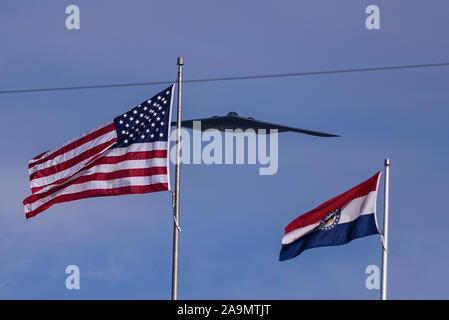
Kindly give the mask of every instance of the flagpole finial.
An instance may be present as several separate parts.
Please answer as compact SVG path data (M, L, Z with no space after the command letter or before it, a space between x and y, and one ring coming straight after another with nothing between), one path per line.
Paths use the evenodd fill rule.
M182 57L178 57L177 61L177 65L184 65L184 58Z
M385 166L389 166L390 164L390 159L388 158L386 158L384 164Z

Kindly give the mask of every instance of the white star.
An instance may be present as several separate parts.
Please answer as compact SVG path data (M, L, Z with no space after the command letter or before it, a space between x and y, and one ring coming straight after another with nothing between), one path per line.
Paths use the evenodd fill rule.
M166 114L165 113L165 111L162 111L162 115Z
M132 117L130 117L130 121L133 121L135 119Z
M160 117L157 117L156 120L159 121L160 121Z
M161 110L163 108L160 106L159 105L158 110Z
M131 139L133 136L132 132L130 135Z
M123 116L125 119L127 116L126 112Z
M143 135L141 135L141 138L144 139L146 137Z
M124 134L127 132L124 130L123 129L121 133Z
M143 117L143 113L142 113L138 116Z
M142 109L147 110L147 107L146 106Z
M159 136L162 137L163 137L163 133L160 133Z
M126 140L125 138L124 143L127 144L128 142L127 138Z
M170 92L168 91L166 91L166 95L169 95Z
M150 137L153 138L154 138L154 134L151 134Z
M135 123L138 124L139 122L139 120L136 120Z
M159 128L156 128L156 131L159 131Z
M132 111L134 112L132 113L137 114L137 111L135 110Z
M154 127L155 125L155 123L151 123L151 126Z
M148 129L146 129L147 134L150 130Z
M165 104L168 102L166 101L162 102Z
M161 100L161 96L158 96L157 99L160 100Z
M147 103L150 104L151 102L151 100L148 100Z
M122 124L123 124L123 120L120 120L119 123Z
M128 122L125 126L125 127L129 127L129 126Z
M162 122L159 124L163 126L164 124L164 122Z

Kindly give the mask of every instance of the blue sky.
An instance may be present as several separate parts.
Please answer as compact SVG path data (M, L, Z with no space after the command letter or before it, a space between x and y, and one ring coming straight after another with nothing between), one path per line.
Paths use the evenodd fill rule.
M365 289L365 267L381 261L380 239L376 236L359 239L344 246L310 249L294 259L282 263L277 260L284 227L297 216L366 179L383 167L384 157L391 157L390 256L389 297L397 299L447 299L449 253L447 246L448 207L449 67L439 68L194 84L184 84L183 117L189 119L236 111L242 115L298 127L340 134L342 139L324 139L291 133L279 135L279 170L274 176L259 176L256 165L184 165L182 171L180 269L179 297L185 299L378 299L379 291ZM389 1L187 1L3 1L0 5L0 90L166 80L176 79L176 57L185 57L184 79L445 62L449 61L447 2ZM26 162L36 155L109 120L163 89L164 86L0 95L2 153L0 159L0 299L170 299L172 231L170 196L168 192L82 200L55 206L26 222L21 201L30 194ZM81 11L81 30L68 31L65 27L65 7L76 3ZM381 9L381 30L365 29L365 8L374 3ZM81 290L65 289L65 268L74 263L81 269ZM383 205L383 196L379 196L379 210Z

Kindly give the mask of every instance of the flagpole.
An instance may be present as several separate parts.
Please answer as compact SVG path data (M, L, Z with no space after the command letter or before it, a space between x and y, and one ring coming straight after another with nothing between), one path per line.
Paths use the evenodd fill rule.
M381 300L387 300L387 278L388 256L388 237L389 215L389 176L390 158L386 158L384 163L385 175L384 203L383 233L382 236L382 268L381 291Z
M181 147L180 141L181 139L181 121L182 99L182 70L184 63L183 57L178 57L177 61L178 69L178 77L177 82L178 86L177 105L177 131L176 154L175 177L175 187L173 205L174 224L173 229L173 249L172 272L172 300L178 300L178 266L179 244L179 234L180 230L179 225L179 217L180 209L179 205L180 201L180 169Z

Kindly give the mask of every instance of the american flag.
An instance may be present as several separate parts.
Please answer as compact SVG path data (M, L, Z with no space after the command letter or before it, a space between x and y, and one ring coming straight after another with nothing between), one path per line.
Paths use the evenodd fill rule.
M169 190L169 162L168 155L171 112L174 84L129 111L113 119L113 121L85 133L61 146L37 156L30 161L28 166L31 191L32 195L23 201L25 211L27 219L36 215L47 209L56 203L71 201L91 197L155 192Z

